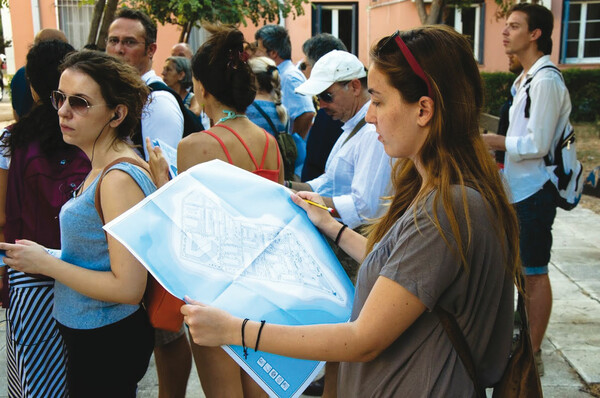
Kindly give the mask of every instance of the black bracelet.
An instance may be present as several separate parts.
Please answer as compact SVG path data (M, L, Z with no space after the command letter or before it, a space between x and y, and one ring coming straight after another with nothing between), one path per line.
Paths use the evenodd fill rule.
M347 225L343 223L342 222L342 226L339 231L334 241L336 245L339 245L339 242L341 238L341 236L343 232L347 227Z
M266 322L265 320L261 320L261 324L259 328L254 351L257 352L258 350L259 342L262 330Z
M243 352L244 356L244 359L247 359L248 354L248 350L245 344L245 327L247 323L250 320L247 318L246 317L243 321L241 329L242 343Z

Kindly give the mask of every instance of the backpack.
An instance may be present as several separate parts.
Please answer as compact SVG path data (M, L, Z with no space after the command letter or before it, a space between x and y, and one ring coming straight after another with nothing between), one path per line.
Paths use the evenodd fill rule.
M192 111L185 106L180 96L173 90L164 83L159 80L148 85L151 91L166 91L172 94L175 98L183 115L184 123L184 128L182 138L187 136L195 132L203 131L204 127L199 117L195 115ZM138 125L138 129L131 139L136 146L143 147L145 144L142 139L141 128L141 121Z
M284 180L292 180L294 177L295 163L298 153L296 144L292 135L284 131L281 132L277 130L273 122L266 112L257 104L254 101L251 105L255 107L258 112L265 118L274 133L274 136L278 144L284 167Z
M575 135L574 130L570 122L567 123L555 147L543 158L550 176L550 180L557 189L556 202L557 206L565 210L570 210L577 206L582 194L584 180L582 163L577 159L575 140ZM526 89L526 95L525 118L529 119L530 113L531 99L529 93L530 85L533 78L540 70L548 68L553 70L562 77L560 70L552 65L547 65L542 67L535 73L525 81Z

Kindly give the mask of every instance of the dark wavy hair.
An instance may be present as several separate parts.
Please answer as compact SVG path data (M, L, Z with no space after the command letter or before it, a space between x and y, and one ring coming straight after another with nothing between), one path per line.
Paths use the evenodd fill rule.
M141 118L143 108L147 101L149 93L149 88L141 79L137 70L120 59L102 52L89 50L83 50L66 57L60 69L61 73L68 68L86 74L96 82L100 87L102 95L107 104L112 108L122 104L127 107L128 113L116 131L116 139L124 141L131 137Z
M27 54L26 75L31 86L39 98L30 111L19 120L10 130L10 135L4 137L2 146L7 148L6 154L10 155L15 149L26 146L35 141L39 141L43 153L49 155L54 152L70 146L63 141L57 113L50 101L51 92L58 88L60 75L59 67L65 57L75 50L70 44L57 40L41 42L33 46Z
M245 49L246 42L242 33L238 29L228 26L210 25L205 27L212 35L198 50L192 59L192 69L194 78L201 82L207 92L214 96L221 103L232 108L238 113L245 113L246 109L254 100L256 92L255 76L248 64Z
M523 3L519 3L511 7L508 12L507 17L511 14L516 11L524 13L527 17L528 27L528 31L532 32L536 29L540 29L541 34L537 41L538 49L545 55L551 54L552 48L552 35L554 19L552 12L545 7L539 4Z

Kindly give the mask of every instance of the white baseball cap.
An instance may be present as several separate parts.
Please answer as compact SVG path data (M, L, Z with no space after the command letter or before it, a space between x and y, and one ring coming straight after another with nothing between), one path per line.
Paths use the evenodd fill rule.
M348 81L365 77L367 74L363 64L355 55L345 51L333 50L320 58L314 65L309 79L295 89L296 93L313 96L321 93L326 90L334 83L339 82Z

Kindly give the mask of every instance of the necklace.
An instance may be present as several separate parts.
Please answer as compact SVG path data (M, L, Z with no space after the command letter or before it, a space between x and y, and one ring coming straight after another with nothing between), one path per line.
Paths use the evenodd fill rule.
M229 120L232 120L238 118L247 118L247 116L242 114L243 115L239 115L234 112L236 111L225 110L221 111L227 115L220 119L219 119L216 124L219 124Z

